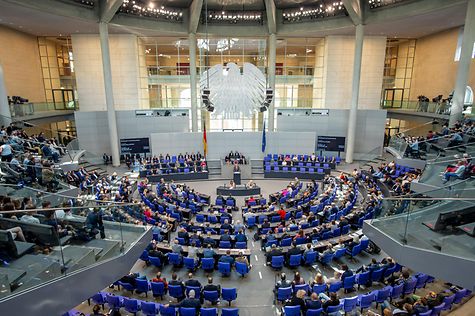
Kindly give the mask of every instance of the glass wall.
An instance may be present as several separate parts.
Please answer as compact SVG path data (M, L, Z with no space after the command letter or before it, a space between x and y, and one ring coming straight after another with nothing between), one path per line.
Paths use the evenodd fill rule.
M278 39L276 53L276 76L275 107L295 107L318 108L323 107L323 79L324 57L324 38L290 38L288 39Z
M382 107L388 107L399 108L407 106L409 101L415 53L416 40L410 39L388 39L387 41L384 71L382 97Z
M74 68L74 60L72 46L70 37L38 37L38 43L42 70L45 93L45 97L48 109L53 110L75 109L78 107L77 92Z

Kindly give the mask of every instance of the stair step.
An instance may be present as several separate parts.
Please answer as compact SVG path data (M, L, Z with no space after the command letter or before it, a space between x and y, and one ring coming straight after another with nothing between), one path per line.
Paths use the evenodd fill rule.
M95 251L96 255L96 259L97 261L106 259L111 258L117 256L120 252L120 241L103 239L95 239L93 240L88 242L85 246L89 248L94 248L102 249L102 251L97 252L97 249Z

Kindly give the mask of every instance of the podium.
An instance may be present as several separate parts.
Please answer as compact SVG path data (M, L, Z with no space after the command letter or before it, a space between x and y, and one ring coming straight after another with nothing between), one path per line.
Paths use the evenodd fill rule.
M241 185L241 172L239 171L237 171L233 173L233 180L236 185Z

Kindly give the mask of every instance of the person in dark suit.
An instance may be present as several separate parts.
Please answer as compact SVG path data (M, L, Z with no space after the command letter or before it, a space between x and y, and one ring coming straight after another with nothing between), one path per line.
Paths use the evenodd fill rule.
M202 288L201 284L198 280L193 278L193 273L190 272L188 275L188 280L184 283L186 287L197 287L201 289Z
M322 306L321 301L320 301L317 293L312 293L310 297L311 298L306 301L306 309L320 309Z
M266 260L269 265L272 261L272 257L277 256L282 256L283 254L282 250L279 248L274 244L273 244L270 251L266 254Z
M342 275L341 276L341 281L344 282L344 279L347 277L349 277L353 275L352 269L351 271L346 264L343 264L341 267L343 271Z
M291 255L297 255L302 253L302 251L301 249L297 247L295 243L292 243L292 245L290 249L288 251L286 255L286 262L289 263Z
M213 279L212 277L208 277L208 284L203 287L203 292L206 291L218 291L216 292L220 293L221 289L220 285L217 285L213 284Z
M225 262L230 263L231 267L234 263L234 259L231 255L231 253L229 249L227 251L226 249L226 254L221 256L219 259L219 262Z
M183 299L180 304L174 305L173 304L174 307L193 308L195 308L197 313L199 313L201 307L201 303L199 299L195 298L196 295L195 290L190 290L188 294L188 298Z

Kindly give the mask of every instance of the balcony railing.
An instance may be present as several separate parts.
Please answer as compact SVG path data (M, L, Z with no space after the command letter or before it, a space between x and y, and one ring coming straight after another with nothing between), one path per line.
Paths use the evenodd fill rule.
M450 104L446 103L427 102L411 101L404 101L400 102L392 101L383 101L382 106L383 109L397 110L417 112L422 112L438 114L446 115L450 115Z
M63 105L64 104L57 104L50 102L29 103L19 104L10 104L10 108L11 116L16 118L21 117L29 116L42 113L69 110L67 111L77 110L79 106L78 101L71 101Z

